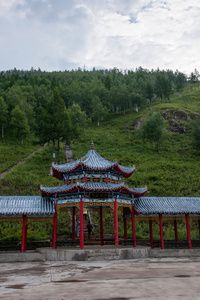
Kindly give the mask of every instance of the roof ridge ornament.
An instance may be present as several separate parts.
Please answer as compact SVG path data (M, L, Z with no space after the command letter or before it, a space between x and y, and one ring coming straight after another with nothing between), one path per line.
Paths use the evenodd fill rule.
M93 140L91 143L90 150L95 150Z

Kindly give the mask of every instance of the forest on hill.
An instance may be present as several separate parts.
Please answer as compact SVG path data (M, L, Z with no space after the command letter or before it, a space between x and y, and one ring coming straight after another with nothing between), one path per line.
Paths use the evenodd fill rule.
M96 70L90 71L82 70L58 72L44 72L31 69L30 71L16 70L2 71L0 74L0 118L1 134L2 138L9 136L19 140L23 143L33 134L37 136L41 142L47 142L51 140L55 143L65 139L69 143L80 135L81 129L85 126L87 121L95 121L98 125L101 121L106 119L121 112L125 114L128 110L133 108L137 111L143 108L147 105L157 102L169 102L173 95L181 92L187 84L195 84L199 78L199 74L197 70L191 73L190 78L178 71L174 72L170 70L147 70L140 67L134 71L121 71L116 68L109 70Z
M148 186L149 196L182 196L199 197L200 185L199 165L200 161L200 111L199 107L200 101L199 76L197 71L191 74L190 79L180 72L164 71L150 71L140 68L135 71L120 72L116 69L112 70L57 72L49 73L38 70L24 71L13 70L0 73L0 124L1 128L0 147L0 172L4 171L35 150L42 144L47 143L44 148L4 177L0 182L0 195L39 195L39 184L50 186L63 183L48 175L52 160L52 153L56 153L56 161L65 162L63 142L74 145L73 151L75 159L83 156L89 150L92 139L98 153L111 161L116 159L123 165L135 164L137 171L125 182L130 186ZM46 238L52 233L49 225L34 224L29 228L29 239L41 239ZM14 225L5 224L1 226L2 238L20 239L22 227ZM68 236L70 232L70 217L61 212L59 219L59 234ZM144 237L148 236L146 225L137 223L137 237ZM165 238L173 236L173 230L170 226ZM106 230L110 231L109 223L110 217L106 215L108 226ZM121 235L124 227L119 221ZM192 234L197 235L195 228Z

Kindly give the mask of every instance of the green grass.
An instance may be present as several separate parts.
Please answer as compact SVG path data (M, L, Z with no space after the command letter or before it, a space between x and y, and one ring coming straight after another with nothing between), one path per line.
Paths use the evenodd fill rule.
M183 112L191 118L200 114L200 91L195 87L192 89L187 89L183 92L181 97L177 96L172 98L170 103L155 103L151 106L142 109L137 113L130 109L126 115L112 116L97 127L95 123L90 125L78 141L75 141L74 154L75 159L84 156L90 148L91 140L95 145L95 149L99 154L112 161L117 160L121 164L127 166L135 164L137 170L129 179L125 180L127 185L136 187L147 186L149 191L149 196L179 196L200 197L200 152L192 149L190 130L190 122L186 120L179 121L185 126L185 133L181 134L172 132L169 121L165 119L165 132L161 142L154 151L151 143L145 143L141 140L140 133L135 127L138 122L146 117L150 111L154 111L163 113L167 111L170 118L174 118L174 112ZM0 182L0 195L39 195L39 190L40 184L48 186L63 184L62 182L48 175L51 166L53 149L52 144L50 144L7 175ZM4 170L37 148L37 146L15 144L6 142L8 143L1 143L0 168ZM148 224L137 222L136 227L137 237L148 238ZM70 230L64 224L71 219L61 214L59 218L61 235L70 236ZM167 223L164 230L165 238L174 238L173 225ZM113 232L114 228L112 216L105 216L104 224L110 224L105 231ZM179 224L179 238L186 238L185 224ZM192 230L192 238L198 238L198 231L194 223L191 228ZM38 230L35 226L29 234L34 240L34 235L38 237ZM159 229L158 224L154 224L154 232L155 238L159 238ZM123 235L123 224L119 213L119 221L120 235ZM41 231L49 233L51 229L47 229L41 225ZM131 226L129 222L128 227L128 233L131 237ZM61 160L64 161L64 150L61 153ZM13 234L10 232L6 232L7 237ZM15 233L19 235L18 228Z
M31 142L24 145L23 145L17 141L14 140L2 139L0 141L0 173L6 170L11 167L37 149L42 145L35 143L34 144Z
M23 163L12 171L7 174L0 182L0 195L40 195L39 189L41 184L49 186L54 185L58 185L63 184L62 182L50 176L49 177L53 150L52 144L48 145L42 150L38 152L32 157L28 159ZM64 156L64 151L62 152L63 156Z

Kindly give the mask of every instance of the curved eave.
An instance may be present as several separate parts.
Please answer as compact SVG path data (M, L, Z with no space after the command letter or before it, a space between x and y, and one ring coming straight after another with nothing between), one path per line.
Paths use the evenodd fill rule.
M53 166L52 167L52 172L53 170L52 176L60 180L64 179L63 178L63 174L68 173L75 172L79 170L80 168L81 170L81 166L79 165L78 165L73 168L69 170L60 170L57 168Z
M85 156L80 159L73 162L61 165L52 164L53 177L55 177L61 181L64 173L66 174L70 173L75 172L81 169L86 169L96 171L109 171L111 170L119 174L124 176L125 178L129 178L133 173L135 171L135 167L127 167L120 165L117 161L113 162L111 162L107 160L101 156L94 150L90 150Z
M124 186L123 190L122 188L122 193L125 193L132 194L136 197L141 197L147 193L148 193L148 192L147 188L130 188L126 186Z
M115 168L114 166L114 171L117 173L121 173L119 174L123 175L123 177L127 178L131 177L131 176L135 170L135 167L130 168L121 166L122 165L117 164Z
M58 187L40 187L40 192L43 197L45 196L49 196L65 194L76 193L85 191L86 192L116 192L133 195L137 197L143 196L144 194L148 192L146 188L131 188L127 187L124 183L117 184L105 183L78 183L78 182L75 184L65 185Z
M77 186L76 184L72 184L70 185L65 185L57 187L42 187L41 185L40 190L40 192L42 197L55 195L60 194L64 194L76 192L78 191Z

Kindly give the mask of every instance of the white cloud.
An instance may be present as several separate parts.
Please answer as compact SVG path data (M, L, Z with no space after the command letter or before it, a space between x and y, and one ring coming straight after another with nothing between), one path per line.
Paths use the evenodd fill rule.
M150 1L146 0L135 1L129 0L81 0L0 0L0 69L2 70L16 67L20 69L40 68L47 70L62 70L76 68L80 66L109 68L116 67L124 69L142 67L150 69L154 68L180 70L188 73L199 67L199 48L200 44L199 35L200 21L199 17L200 5L197 1L191 0L170 0L162 1L154 0Z

